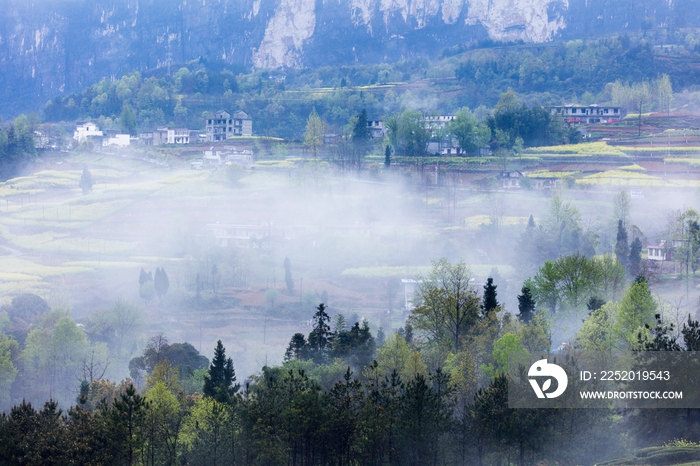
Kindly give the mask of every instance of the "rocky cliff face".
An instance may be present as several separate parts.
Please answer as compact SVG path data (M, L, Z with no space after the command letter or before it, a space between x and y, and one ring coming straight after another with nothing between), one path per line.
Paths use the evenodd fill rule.
M652 22L654 26L698 26L698 7L693 0L5 0L5 6L0 13L0 101L6 103L0 113L7 115L44 102L59 92L76 90L103 77L117 76L133 70L151 70L201 57L249 66L272 68L388 60L439 53L443 47L489 37L495 40L541 42L557 38L590 38L598 35L639 29L643 21Z

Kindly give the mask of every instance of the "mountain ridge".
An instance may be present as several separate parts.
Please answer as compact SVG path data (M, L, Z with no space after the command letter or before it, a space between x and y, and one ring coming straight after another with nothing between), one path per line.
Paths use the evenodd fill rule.
M648 27L668 27L699 25L700 9L690 0L426 0L97 0L60 0L42 1L8 0L8 7L0 15L0 100L6 114L28 107L41 105L57 94L73 91L104 78L118 77L135 70L144 71L162 68L201 57L247 67L276 68L374 62L435 55L445 47L483 40L541 42L553 39L586 39Z

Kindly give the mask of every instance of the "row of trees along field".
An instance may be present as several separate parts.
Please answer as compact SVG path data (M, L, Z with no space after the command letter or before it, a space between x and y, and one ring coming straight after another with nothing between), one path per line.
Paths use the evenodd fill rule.
M517 315L507 311L499 302L497 282L490 278L480 291L472 283L468 266L440 259L420 284L413 309L405 326L391 336L373 335L366 321L350 323L339 313L333 320L322 303L317 308L310 333L292 335L283 365L264 368L240 387L233 364L219 340L211 364L187 343L170 344L163 335L152 337L142 355L130 360L131 378L116 384L100 377L99 368L83 359L81 383L51 375L70 367L69 359L79 353L71 345L88 338L68 316L49 312L45 326L31 331L25 340L23 357L17 359L18 343L4 336L1 369L7 381L7 367L15 360L28 365L32 360L24 352L39 346L39 334L46 334L48 377L76 388L72 402L47 402L37 409L28 402L18 404L0 418L0 461L4 464L107 464L150 465L199 464L298 465L501 464L592 464L611 457L622 456L639 447L680 438L688 442L700 440L700 413L695 410L519 410L507 408L509 354L530 354L551 349L551 330L566 313L584 321L572 343L573 347L606 352L612 357L634 349L694 351L700 348L700 324L689 316L677 327L665 318L643 275L627 281L622 265L613 258L591 258L573 253L546 264L521 289ZM119 351L131 329L112 325L114 351ZM128 321L123 310L112 309L112 321ZM544 279L552 267L556 272L553 284ZM546 294L553 290L559 293L555 299Z
M384 123L387 134L385 152L385 165L390 165L392 154L410 157L421 157L429 155L428 146L431 141L437 142L439 151L442 147L459 147L465 155L478 155L480 149L489 147L502 154L521 152L524 147L560 144L579 143L581 135L577 129L568 125L560 118L538 105L528 107L511 91L504 93L493 111L481 106L475 114L467 107L460 108L455 114L455 118L443 127L431 127L424 114L418 111L408 110L390 115ZM360 171L363 167L364 157L371 151L377 151L380 145L371 139L367 123L368 119L366 108L351 118L344 127L339 141L328 146L323 143L328 125L318 114L314 106L307 120L303 142L313 157L323 156L333 162L339 169Z
M442 57L434 60L418 59L384 64L325 67L314 69L287 69L284 73L272 74L268 71L250 71L227 64L202 60L187 63L170 76L161 74L162 69L146 76L134 71L114 81L105 79L77 93L53 98L44 107L44 120L52 122L94 118L102 129L119 129L133 134L167 124L202 129L204 117L221 108L242 108L252 116L257 134L297 139L303 134L306 121L313 107L333 128L339 129L364 108L373 119L384 118L407 109L431 110L422 106L419 102L437 100L441 114L453 114L461 107L495 106L501 94L511 89L529 98L528 104L559 105L563 102L579 101L583 104L612 102L611 87L613 82L636 83L657 79L658 70L663 70L681 90L692 85L695 79L691 61L685 59L675 60L654 50L652 37L636 38L622 36L592 41L572 41L549 45L526 46L522 45L446 50ZM366 89L366 85L399 83L422 78L456 78L457 83L449 89L461 91L447 99L440 96L441 83L435 90L407 91L400 89ZM694 36L688 40L689 54L696 54ZM657 38L683 43L685 38ZM315 88L323 88L321 93L309 92ZM666 109L665 99L657 108Z

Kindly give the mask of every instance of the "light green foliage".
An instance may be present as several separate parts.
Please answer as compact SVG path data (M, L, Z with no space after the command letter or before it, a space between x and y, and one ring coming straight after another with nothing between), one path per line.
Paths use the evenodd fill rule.
M117 300L110 309L106 316L107 322L113 331L116 356L118 360L130 358L130 352L124 350L131 347L134 341L139 337L138 333L142 324L142 314L139 308L132 303L122 300Z
M618 349L620 341L617 334L614 330L616 324L619 311L619 306L615 303L607 303L594 311L586 318L575 339L575 347L586 352L598 352L604 354L611 354L613 350Z
M517 330L517 334L523 346L530 354L547 351L551 348L551 327L550 320L541 313L536 313L530 322L526 324L521 324Z
M520 361L525 361L529 358L529 353L522 344L519 336L512 333L506 333L494 342L492 355L494 363L482 366L482 370L492 379L499 373L508 373L510 364L513 363L517 364Z
M68 316L66 311L55 310L46 316L40 325L29 333L25 342L25 348L21 356L25 372L24 376L33 383L32 389L36 395L47 397L50 393L57 399L70 402L74 397L72 393L83 359L87 357L90 350L90 346L84 331Z
M491 136L491 130L487 125L480 123L468 107L462 107L455 115L455 119L451 121L448 127L449 133L456 137L460 147L464 151L468 153L474 153L478 148L483 147L487 144Z
M569 202L566 202L558 193L550 200L549 214L545 222L547 228L551 230L558 230L563 228L574 229L578 228L581 218L580 212L574 205Z
M526 285L531 289L536 300L541 306L545 306L553 313L560 309L567 309L573 311L581 310L590 296L603 296L608 299L613 299L618 296L624 285L625 275L624 268L611 256L598 257L590 259L583 255L578 253L568 256L563 256L554 261L546 261L533 278L526 281Z
M199 458L208 458L211 464L217 464L230 455L228 448L233 428L230 408L225 404L218 402L210 397L201 397L195 401L188 414L183 421L181 430L178 438L185 452Z
M472 401L477 388L476 361L473 355L467 350L463 350L457 353L450 353L446 359L444 365L444 370L450 377L450 385L455 395L461 403L465 404Z
M425 332L430 342L450 349L454 352L460 351L463 335L479 320L480 310L480 301L470 282L471 272L463 262L452 264L443 258L433 263L433 269L427 276L423 278L415 294L414 300L417 305L411 312L409 319L415 329Z
M425 376L427 375L427 368L421 356L420 352L410 347L402 336L396 333L389 337L377 351L376 360L378 364L379 373L389 377L394 370L398 373L403 381L410 381L418 374Z
M658 312L658 305L651 293L649 286L645 280L641 279L636 281L629 286L620 303L615 328L620 338L628 343L632 348L636 342L636 334L639 328L644 328L645 324L653 326L656 312Z
M628 192L622 189L613 199L613 218L615 227L617 227L618 221L622 220L624 229L628 229L630 225L631 198Z
M146 456L163 464L175 464L178 452L178 441L181 425L181 405L177 398L164 381L158 381L144 394L149 407L146 412L144 422L146 426Z
M18 371L15 365L15 360L16 356L19 352L19 345L15 340L0 333L0 409L8 411L10 399L10 389L17 375Z
M325 129L325 125L319 116L314 106L308 118L306 128L304 135L304 145L310 149L315 159L319 149L323 144Z
M391 115L385 122L385 126L388 131L388 136L393 146L397 152L405 156L422 156L426 154L427 146L431 138L430 130L427 128L424 116L419 111L405 110L404 113Z

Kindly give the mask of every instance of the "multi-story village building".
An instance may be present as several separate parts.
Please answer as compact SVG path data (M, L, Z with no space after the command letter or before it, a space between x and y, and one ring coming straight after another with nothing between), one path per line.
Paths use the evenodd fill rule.
M207 142L225 141L227 138L237 136L252 136L252 120L248 114L240 109L232 114L222 110L217 112L214 117L206 120L206 134Z
M605 106L595 104L587 106L570 104L560 106L546 107L552 115L559 114L567 123L590 124L619 122L624 116L623 109L619 107Z

